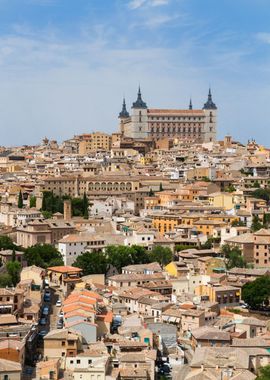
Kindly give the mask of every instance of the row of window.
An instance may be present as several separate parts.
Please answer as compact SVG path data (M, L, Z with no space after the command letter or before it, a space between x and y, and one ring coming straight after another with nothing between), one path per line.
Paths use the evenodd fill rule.
M168 116L164 117L151 116L150 115L149 120L157 121L155 120L167 120L188 121L200 121L204 118L200 117L179 117L171 116L173 117Z

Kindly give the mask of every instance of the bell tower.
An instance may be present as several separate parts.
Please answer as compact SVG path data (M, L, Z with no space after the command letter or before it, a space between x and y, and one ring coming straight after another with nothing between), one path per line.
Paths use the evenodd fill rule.
M137 100L133 103L132 108L131 121L130 136L128 137L131 137L135 139L142 139L147 138L149 134L148 125L147 107L146 103L142 100L142 97L140 87L139 87L137 96Z
M212 97L211 89L209 88L208 98L206 103L204 104L203 109L205 116L204 128L203 133L203 142L212 142L216 141L216 126L217 108L216 104L213 102Z

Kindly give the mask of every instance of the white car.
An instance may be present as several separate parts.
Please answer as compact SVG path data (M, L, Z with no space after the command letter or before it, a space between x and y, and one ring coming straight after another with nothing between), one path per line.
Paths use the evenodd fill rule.
M62 303L60 299L58 299L56 303L57 308L58 307L61 307L62 305Z

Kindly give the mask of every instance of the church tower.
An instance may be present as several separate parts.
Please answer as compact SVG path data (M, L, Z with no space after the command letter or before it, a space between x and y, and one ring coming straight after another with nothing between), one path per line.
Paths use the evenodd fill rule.
M140 87L139 87L137 96L137 100L133 103L132 108L131 120L130 133L129 137L131 137L137 139L143 139L148 137L149 135L148 125L147 106L145 102L142 99Z
M124 97L123 100L122 108L121 112L120 112L118 117L120 121L120 131L122 135L125 135L125 127L128 122L130 118L130 116L126 108L126 104L125 99Z
M203 110L205 114L205 120L203 133L203 142L212 142L216 141L216 125L217 107L214 102L213 103L211 89L209 88L208 98L206 103L204 104L203 109Z

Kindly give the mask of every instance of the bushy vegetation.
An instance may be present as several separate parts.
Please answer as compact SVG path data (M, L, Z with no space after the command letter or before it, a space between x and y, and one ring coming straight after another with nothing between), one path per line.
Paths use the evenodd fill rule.
M94 253L87 252L77 257L77 258L73 265L82 269L84 274L84 275L105 273L111 265L116 268L120 273L122 267L135 264L144 264L152 262L157 262L162 265L166 265L173 260L173 253L169 248L160 246L155 246L152 251L148 252L143 247L134 245L130 247L121 245L111 245L105 248L105 252L92 252Z

